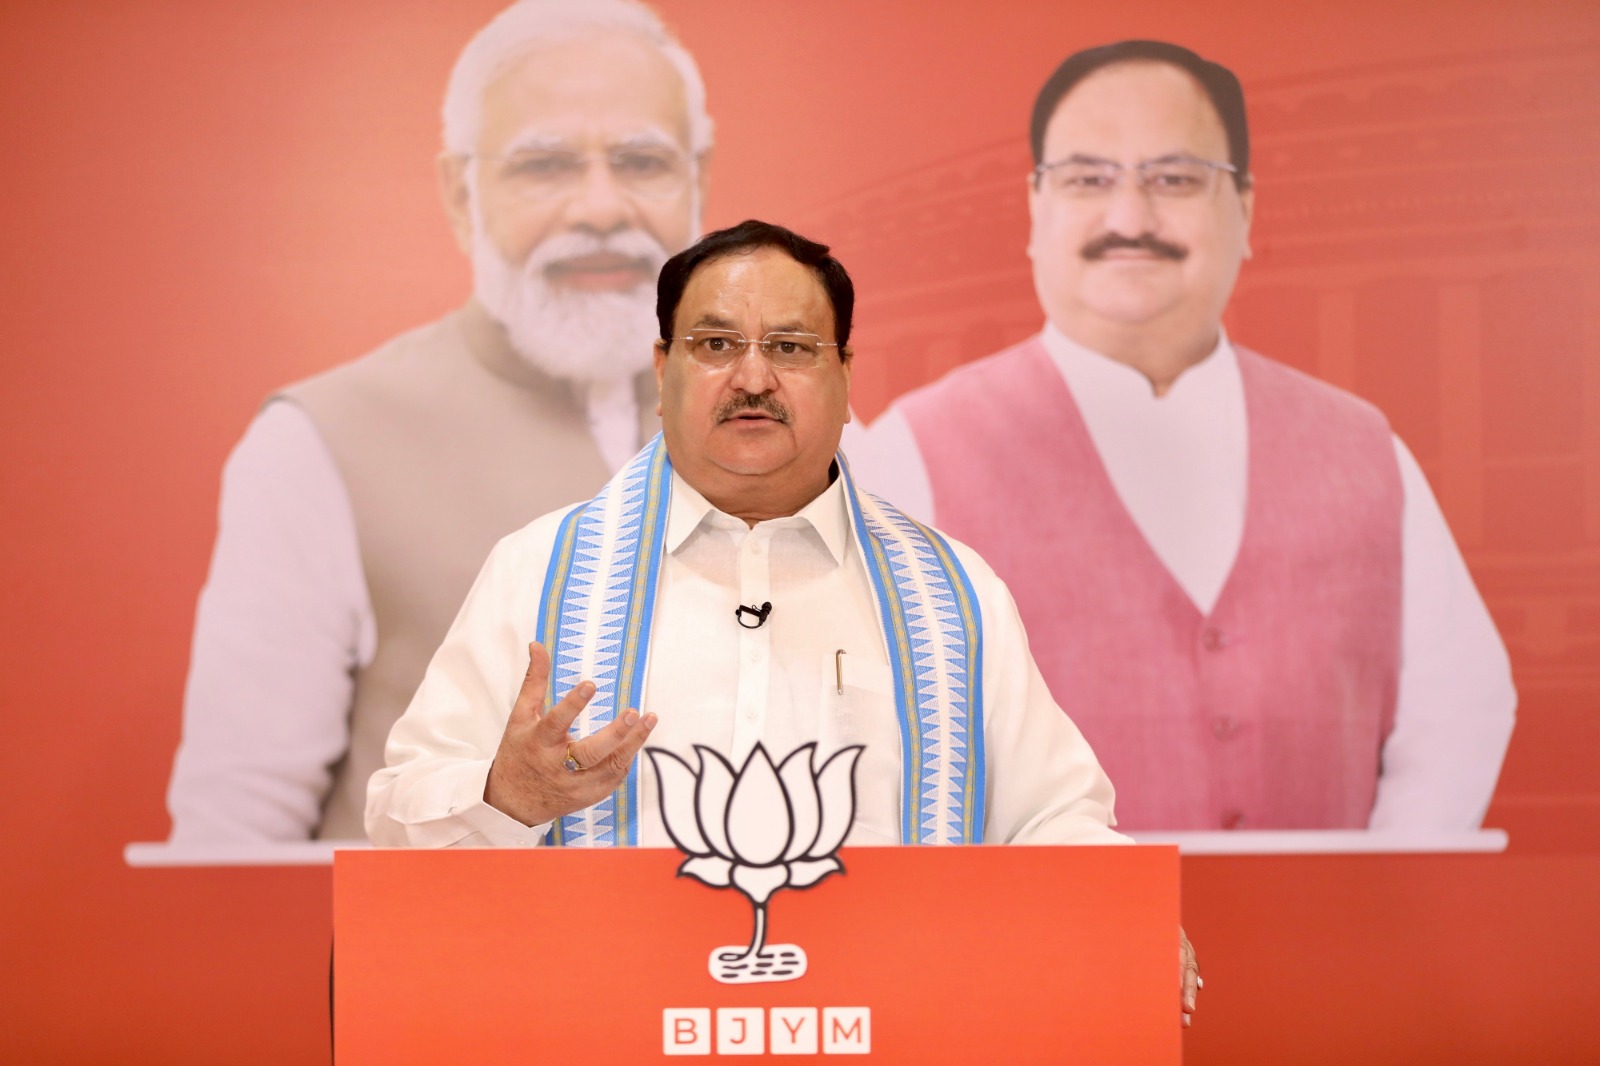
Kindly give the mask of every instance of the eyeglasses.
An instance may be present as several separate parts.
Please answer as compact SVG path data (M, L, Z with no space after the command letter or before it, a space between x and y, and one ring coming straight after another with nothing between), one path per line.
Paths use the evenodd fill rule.
M594 158L602 157L616 185L630 195L646 199L664 199L680 193L688 183L692 167L689 158L669 146L619 146L596 154L556 148L523 149L506 155L477 155L472 158L499 163L498 175L516 196L533 200L549 200L570 196L582 187Z
M742 358L750 345L755 344L775 369L791 370L813 368L821 364L824 348L840 346L835 342L824 342L816 334L789 332L771 332L759 340L746 338L740 331L698 328L687 331L685 335L671 339L683 343L691 358L708 369L727 369Z
M1180 156L1147 160L1130 168L1114 161L1073 156L1063 160L1038 164L1034 169L1036 187L1046 188L1053 193L1071 198L1086 199L1109 195L1130 173L1141 191L1161 199L1185 199L1204 195L1212 191L1218 172L1236 175L1238 170L1230 163Z

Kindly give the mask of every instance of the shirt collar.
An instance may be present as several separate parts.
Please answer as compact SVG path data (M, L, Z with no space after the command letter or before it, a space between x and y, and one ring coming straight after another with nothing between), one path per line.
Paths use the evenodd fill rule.
M1048 320L1039 338L1074 393L1093 389L1098 393L1136 392L1147 399L1152 396L1148 379L1139 371L1072 340ZM1181 387L1186 391L1224 387L1238 378L1237 357L1224 329L1220 325L1217 345L1204 359L1183 371L1168 392L1169 397Z
M755 528L802 528L809 525L814 530L836 564L843 564L848 547L850 524L842 477L836 474L827 488L794 515L760 522ZM671 476L671 499L665 536L665 550L673 554L705 523L724 524L736 523L740 527L745 527L744 521L719 511L674 470Z

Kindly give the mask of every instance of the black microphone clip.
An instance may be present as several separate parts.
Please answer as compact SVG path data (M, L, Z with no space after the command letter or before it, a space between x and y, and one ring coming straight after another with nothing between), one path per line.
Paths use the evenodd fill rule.
M742 627L749 629L758 629L764 624L773 609L770 601L762 603L759 607L740 605L736 608L736 619ZM744 617L747 613L757 619L753 625L745 622Z

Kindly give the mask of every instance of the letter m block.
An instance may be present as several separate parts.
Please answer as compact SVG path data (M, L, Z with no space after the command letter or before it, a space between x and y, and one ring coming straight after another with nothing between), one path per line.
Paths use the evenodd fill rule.
M868 1007L829 1007L822 1010L822 1041L824 1054L869 1054L871 1050L871 1013Z

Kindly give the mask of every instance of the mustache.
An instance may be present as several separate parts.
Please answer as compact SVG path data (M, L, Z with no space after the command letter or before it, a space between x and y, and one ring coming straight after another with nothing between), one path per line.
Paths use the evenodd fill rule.
M1079 253L1085 260L1096 261L1115 250L1142 250L1172 261L1181 261L1186 258L1188 253L1186 248L1163 240L1147 232L1132 238L1108 231L1085 244Z
M769 394L740 393L717 408L714 419L719 423L729 420L748 410L760 410L782 424L789 424L790 416L787 408Z
M657 272L669 256L663 245L651 235L641 230L631 228L603 235L583 230L567 231L553 235L537 246L524 262L522 269L525 274L536 274L571 259L606 253L637 260L647 265L652 272Z

